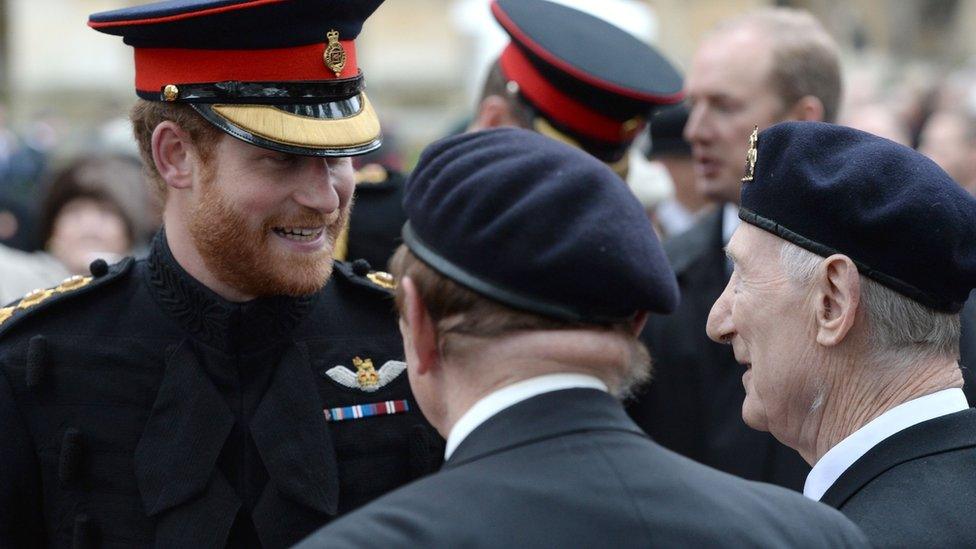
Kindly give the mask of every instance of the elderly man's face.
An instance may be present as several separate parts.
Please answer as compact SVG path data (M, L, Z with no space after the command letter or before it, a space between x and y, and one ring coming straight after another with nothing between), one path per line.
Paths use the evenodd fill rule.
M203 179L202 189L189 217L189 231L208 267L220 280L249 295L308 295L323 287L331 274L334 245L345 223L351 203L354 184L350 158L323 158L292 155L260 148L224 135L216 147L213 170Z
M691 106L689 118L684 130L684 136L692 145L695 174L698 190L709 200L738 203L740 182L743 175L750 134L756 125L763 128L781 120L785 109L769 80L773 62L770 42L750 28L742 28L708 38L696 52L686 80L686 90Z
M742 409L743 420L752 428L779 434L804 418L813 405L819 391L818 370L812 354L815 347L815 315L808 314L812 306L809 292L801 290L787 275L782 266L780 256L782 241L766 232L743 223L735 232L727 248L735 264L733 275L723 293L713 306L707 322L707 333L713 340L732 344L736 361L747 367L742 379L746 394Z

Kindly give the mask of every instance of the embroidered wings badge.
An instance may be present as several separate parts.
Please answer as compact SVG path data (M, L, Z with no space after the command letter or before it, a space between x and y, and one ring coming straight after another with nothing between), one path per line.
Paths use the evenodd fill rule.
M345 387L361 390L368 393L372 393L389 384L406 370L406 363L392 360L388 361L377 370L369 358L363 359L355 357L352 362L356 368L355 372L344 366L338 365L326 371L327 375L334 381Z

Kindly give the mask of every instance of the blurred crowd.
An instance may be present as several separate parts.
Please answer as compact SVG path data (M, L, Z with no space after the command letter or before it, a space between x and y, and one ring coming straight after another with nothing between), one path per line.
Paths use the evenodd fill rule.
M970 193L976 193L976 61L957 67L942 67L935 64L916 63L906 68L888 59L872 59L849 63L844 70L842 103L837 123L872 133L914 148L933 159ZM640 140L634 147L643 153L634 159L639 165L628 181L646 207L660 234L666 237L684 232L704 213L714 207L715 201L709 201L696 187L690 143L682 136L688 113L686 104L655 116L649 131L649 139Z

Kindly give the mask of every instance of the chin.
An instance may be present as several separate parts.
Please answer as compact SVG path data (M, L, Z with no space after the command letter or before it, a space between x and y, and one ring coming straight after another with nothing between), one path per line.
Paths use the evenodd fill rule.
M710 201L718 203L726 203L724 202L738 203L739 199L738 194L740 189L737 185L731 190L723 183L712 181L698 186L703 197Z
M742 417L745 424L749 427L755 430L765 432L769 432L768 421L764 414L756 412L750 404L747 396L742 408Z

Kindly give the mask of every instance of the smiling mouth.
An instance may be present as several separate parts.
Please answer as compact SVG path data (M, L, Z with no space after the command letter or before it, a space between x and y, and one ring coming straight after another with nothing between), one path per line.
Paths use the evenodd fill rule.
M280 237L297 242L310 242L315 240L321 236L324 231L323 227L308 228L290 227L273 227L273 232Z

